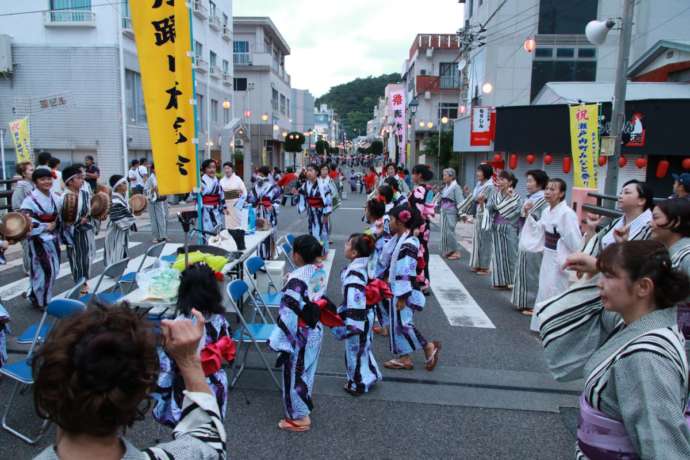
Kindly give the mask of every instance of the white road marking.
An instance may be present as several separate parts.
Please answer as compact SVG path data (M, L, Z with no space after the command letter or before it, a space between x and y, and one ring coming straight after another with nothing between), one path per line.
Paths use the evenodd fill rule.
M29 275L23 278L3 286L0 289L0 298L4 301L8 301L18 297L28 290L30 282ZM60 265L60 269L57 278L60 279L66 276L71 276L71 270L68 262L65 262ZM103 248L96 251L96 257L92 261L92 265L103 260ZM130 248L136 247L142 243L136 242L130 242L128 246Z
M439 255L431 254L429 262L429 267L431 282L431 288L436 298L451 326L470 327L495 329L495 326L457 277Z

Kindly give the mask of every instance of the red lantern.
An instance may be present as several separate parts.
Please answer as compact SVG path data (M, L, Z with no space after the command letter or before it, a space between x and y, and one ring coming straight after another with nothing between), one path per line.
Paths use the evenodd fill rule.
M620 168L624 168L627 164L627 158L626 158L623 156L621 156L618 160L618 164Z
M514 153L510 155L509 161L509 165L512 170L516 169L518 164L518 155Z
M682 166L684 170L690 170L690 158L684 158L682 162Z
M553 161L553 155L546 153L543 160L545 165L550 165Z
M566 155L563 159L563 161L562 168L564 173L566 174L570 173L572 165L572 161L571 157L567 156Z
M502 160L502 155L500 153L496 153L493 158L493 162L496 163Z
M646 167L647 163L647 162L646 158L642 157L639 158L635 160L635 165L636 165L638 169L642 169Z
M600 155L598 159L598 162L599 166L603 167L604 166L607 164L607 157L602 155Z
M536 156L533 154L529 154L526 156L526 160L529 165L533 164L536 159Z
M658 178L662 178L666 176L670 165L668 161L667 160L663 160L658 163L658 165L656 171L656 177Z

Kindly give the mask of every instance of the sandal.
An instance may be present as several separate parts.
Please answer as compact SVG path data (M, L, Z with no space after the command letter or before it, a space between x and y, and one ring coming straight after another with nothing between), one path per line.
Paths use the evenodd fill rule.
M441 349L441 343L437 341L433 341L432 343L434 346L434 350L431 355L431 356L426 359L425 367L427 371L433 371L436 366L438 362L439 357L439 353Z
M361 396L365 393L351 389L347 384L343 387L343 390L352 396L357 397Z
M450 260L458 260L462 257L460 256L462 255L455 253L452 254L447 256L447 259Z
M412 370L414 366L411 362L406 362L396 359L392 359L384 363L384 367L389 369L406 370Z
M389 335L388 328L386 327L378 326L374 326L372 329L373 333L381 336L386 337Z
M310 430L310 424L305 425L301 425L297 424L294 420L286 419L281 419L278 424L278 428L282 430L293 432L305 432Z
M532 309L525 309L520 312L522 315L529 316L529 317L533 316L534 313Z

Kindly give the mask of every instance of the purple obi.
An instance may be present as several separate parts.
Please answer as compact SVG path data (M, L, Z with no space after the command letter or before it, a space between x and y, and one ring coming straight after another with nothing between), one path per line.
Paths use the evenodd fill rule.
M560 234L556 231L553 233L546 231L545 230L544 247L551 250L557 250L557 244L560 238Z
M686 303L678 305L677 309L678 313L678 326L681 333L685 336L686 341L690 340L690 304Z
M440 206L442 210L451 211L455 211L456 209L456 205L455 201L448 198L441 198Z
M577 434L578 445L583 454L591 460L635 460L639 458L632 445L622 422L611 418L591 407L583 395L581 395ZM690 428L690 406L685 413L686 422Z
M494 218L494 224L498 225L503 224L508 225L512 225L512 222L504 218L503 216L498 213L497 213L495 217Z

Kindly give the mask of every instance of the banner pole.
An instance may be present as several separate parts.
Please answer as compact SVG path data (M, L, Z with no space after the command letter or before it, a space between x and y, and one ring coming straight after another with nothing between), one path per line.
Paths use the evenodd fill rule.
M204 232L202 213L201 177L201 164L199 156L199 118L196 94L196 74L193 63L192 68L192 76L193 100L195 128L195 154L197 167L196 170L196 188L197 216L198 228L200 229L199 240L199 244L203 244ZM190 34L190 48L191 52L195 57L195 52L193 47L194 41L192 2L187 3L189 20Z
M0 156L2 163L2 179L6 181L6 165L5 158L4 137L4 128L0 128Z

